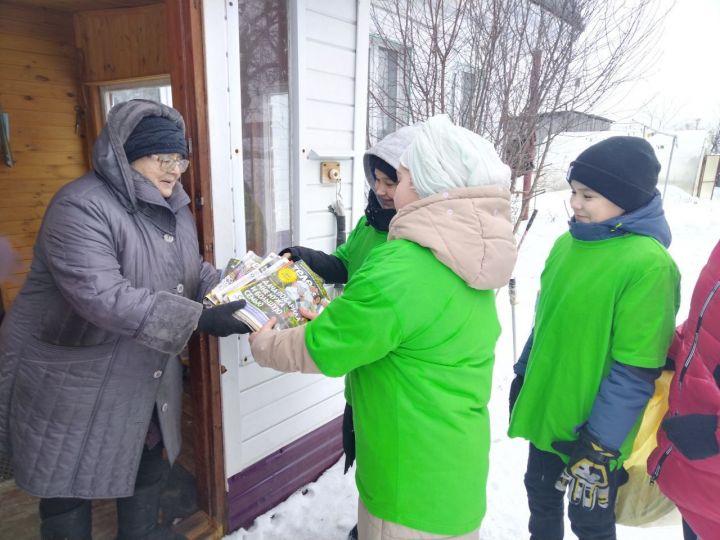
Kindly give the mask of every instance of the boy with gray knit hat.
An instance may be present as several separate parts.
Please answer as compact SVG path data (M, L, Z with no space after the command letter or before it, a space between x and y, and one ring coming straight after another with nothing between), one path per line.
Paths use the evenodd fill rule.
M667 250L671 237L656 186L660 166L650 145L642 138L621 136L608 138L584 150L570 166L567 177L572 190L570 230L557 240L547 260L542 275L534 329L514 369L516 376L510 391L511 420L508 435L528 439L530 446L525 482L531 514L529 525L531 539L563 540L563 492L567 491L572 531L580 538L615 539L614 507L618 486L624 482L622 463L630 453L643 411L654 390L654 381L665 362L666 351L672 337L679 300L679 272Z

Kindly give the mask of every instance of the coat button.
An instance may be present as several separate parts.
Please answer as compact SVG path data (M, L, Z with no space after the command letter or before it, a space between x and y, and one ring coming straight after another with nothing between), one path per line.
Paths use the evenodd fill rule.
M161 377L163 373L163 371L161 370L156 370L153 374L153 378L157 379Z
M166 412L168 409L168 405L167 403L163 403L161 407L161 412Z
M167 233L163 235L164 240L169 243L172 243L174 240L174 236L170 234Z
M182 294L184 290L184 285L181 283L180 283L176 286L176 290L178 294Z

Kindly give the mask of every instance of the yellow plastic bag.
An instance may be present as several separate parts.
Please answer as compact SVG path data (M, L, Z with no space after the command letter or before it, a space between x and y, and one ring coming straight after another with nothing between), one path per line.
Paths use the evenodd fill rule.
M615 507L616 523L629 526L640 526L656 521L671 512L675 507L673 503L662 494L657 484L651 484L646 463L649 456L657 445L656 433L668 408L668 398L669 388L673 373L665 370L656 381L654 394L647 405L631 454L624 464L629 476L628 482L619 488Z

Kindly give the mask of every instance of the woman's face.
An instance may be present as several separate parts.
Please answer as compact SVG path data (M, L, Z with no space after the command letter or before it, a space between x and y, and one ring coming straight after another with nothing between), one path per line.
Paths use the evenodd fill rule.
M395 208L393 199L397 184L388 176L382 171L376 168L374 171L375 181L374 191L383 209L391 209Z
M131 167L135 169L156 186L164 198L170 197L174 187L181 175L187 167L187 160L183 160L181 154L162 154L146 156L138 159L131 163Z
M395 208L399 210L403 207L420 199L412 183L410 172L407 168L401 166L397 169L398 177L398 183L394 193L394 200Z

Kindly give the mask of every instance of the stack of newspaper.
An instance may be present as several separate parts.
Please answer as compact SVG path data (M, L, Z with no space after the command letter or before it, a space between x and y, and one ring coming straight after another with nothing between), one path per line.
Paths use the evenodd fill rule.
M246 300L246 305L233 314L254 330L258 330L272 317L278 318L275 328L283 329L297 326L307 321L300 313L300 308L304 308L312 312L319 313L328 301L328 296L323 284L323 280L302 261L294 262L272 253L263 259L250 250L241 259L231 259L225 269L221 281L206 295L206 300L215 306L237 300Z

